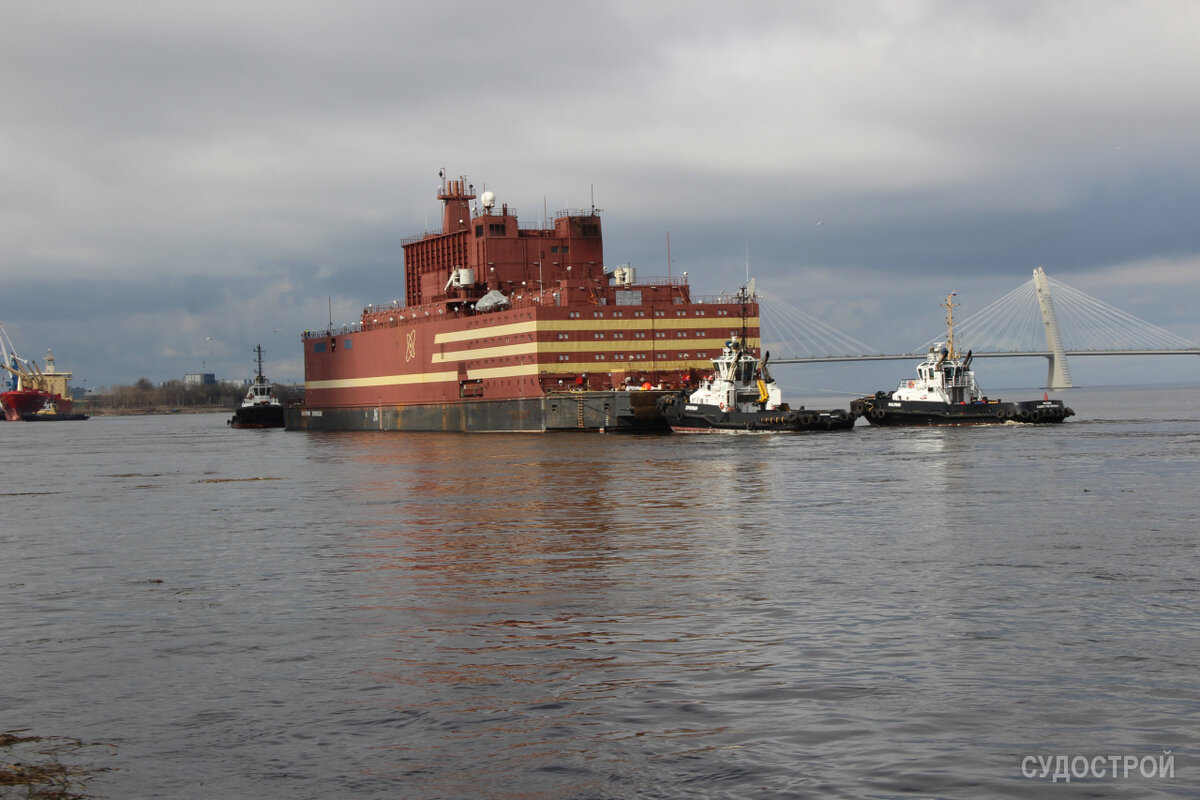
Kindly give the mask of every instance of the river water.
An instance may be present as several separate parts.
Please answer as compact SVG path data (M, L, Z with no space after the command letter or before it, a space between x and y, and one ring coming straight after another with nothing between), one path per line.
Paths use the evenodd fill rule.
M1195 797L1200 785L1200 570L1197 566L1200 414L1196 387L1076 390L1063 395L1078 415L1060 426L882 429L786 436L335 434L230 430L224 414L112 418L57 424L5 423L0 545L0 728L109 743L90 763L113 770L93 777L86 791L101 798L794 798ZM1082 764L1088 774L1054 782L1055 766Z

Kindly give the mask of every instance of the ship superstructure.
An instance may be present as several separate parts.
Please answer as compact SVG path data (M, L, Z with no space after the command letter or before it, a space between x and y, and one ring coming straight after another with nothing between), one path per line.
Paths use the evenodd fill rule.
M287 410L288 428L519 431L663 427L656 400L664 394L692 387L734 331L741 331L746 348L759 348L758 304L751 294L694 298L685 277L639 279L634 266L605 267L600 209L561 210L549 221L532 225L519 222L516 213L487 190L478 197L466 179L450 180L443 175L438 195L443 207L442 228L404 241L405 301L365 307L357 325L304 333L305 403Z

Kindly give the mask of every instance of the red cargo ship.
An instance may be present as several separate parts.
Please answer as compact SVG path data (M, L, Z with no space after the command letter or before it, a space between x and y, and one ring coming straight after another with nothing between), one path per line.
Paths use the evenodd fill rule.
M0 418L9 421L63 419L87 419L87 415L73 414L73 402L68 385L72 377L71 372L60 372L56 369L53 353L48 351L45 361L46 369L40 369L34 361L24 359L17 354L4 328L0 325L0 411Z
M552 222L532 227L518 223L516 212L503 203L497 211L493 193L482 192L480 208L470 207L477 194L465 179L447 180L444 175L438 196L443 204L443 228L404 242L405 301L364 308L359 324L304 334L305 401L286 409L288 429L329 430L541 431L567 429L606 430L666 428L656 402L660 396L693 387L734 331L749 348L759 348L758 303L747 293L707 298L693 297L685 277L638 281L633 267L605 268L599 209L557 212Z

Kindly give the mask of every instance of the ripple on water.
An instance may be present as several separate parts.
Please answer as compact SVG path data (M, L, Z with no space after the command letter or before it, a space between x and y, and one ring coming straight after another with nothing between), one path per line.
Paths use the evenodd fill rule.
M5 703L11 726L116 743L117 770L88 787L97 796L494 797L985 797L1038 795L1051 784L1021 777L1026 755L1179 754L1176 780L1097 781L1053 787L1057 795L1189 797L1183 759L1197 747L1197 664L1194 480L1200 425L1173 412L1151 421L1127 412L1124 396L1095 394L1071 403L1091 416L1050 429L863 429L833 437L719 437L307 435L248 437L224 427L224 416L90 421L71 436L52 428L5 487L4 582Z

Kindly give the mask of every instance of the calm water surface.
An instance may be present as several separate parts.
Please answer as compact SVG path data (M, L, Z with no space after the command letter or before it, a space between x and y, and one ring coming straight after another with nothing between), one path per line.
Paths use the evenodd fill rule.
M1200 571L1197 567L1200 389L1169 388L1149 397L1131 390L1076 390L1065 395L1079 415L1062 425L855 431L793 436L318 434L226 429L227 414L95 419L82 423L0 423L4 452L0 543L0 727L112 743L87 791L102 798L602 798L1195 797L1200 785ZM1075 778L1068 784L1021 773L1025 757L1163 756L1174 756L1174 777Z

